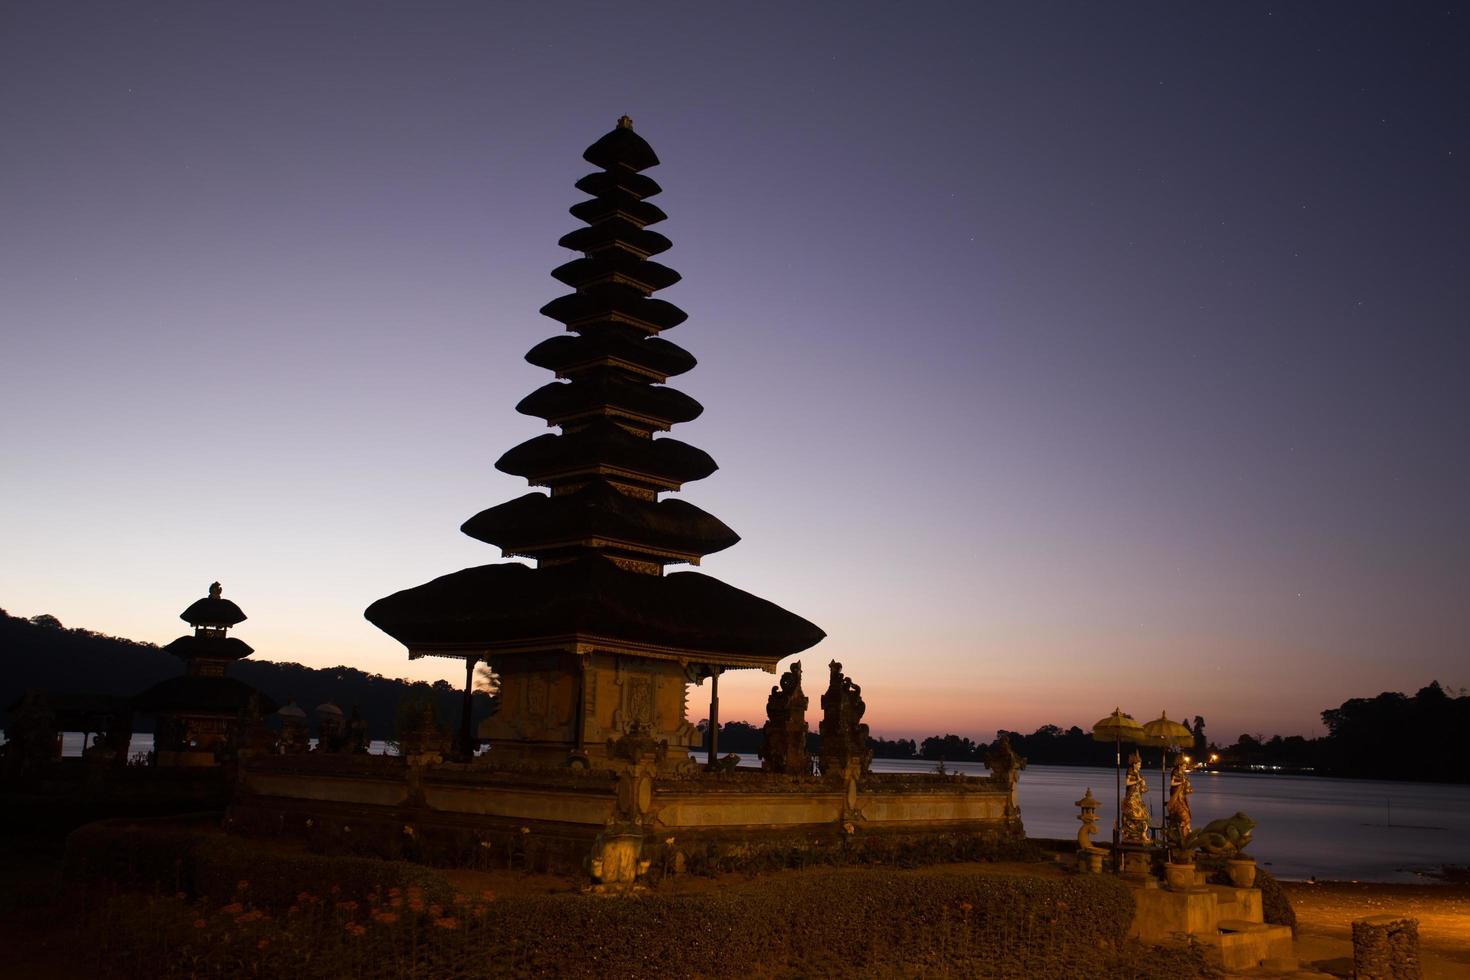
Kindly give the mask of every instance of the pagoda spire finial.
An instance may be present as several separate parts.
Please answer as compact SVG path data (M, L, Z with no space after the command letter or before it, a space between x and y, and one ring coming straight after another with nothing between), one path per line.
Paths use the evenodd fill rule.
M621 129L633 129L633 120L626 114L619 117L617 121L616 128Z

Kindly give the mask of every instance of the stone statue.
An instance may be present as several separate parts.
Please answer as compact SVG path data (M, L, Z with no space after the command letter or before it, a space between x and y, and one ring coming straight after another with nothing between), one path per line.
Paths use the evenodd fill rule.
M1188 838L1190 844L1213 856L1231 858L1242 856L1251 839L1256 822L1243 812L1237 812L1233 817L1213 820Z
M1186 841L1192 834L1190 805L1188 798L1192 792L1188 772L1188 766L1182 755L1176 761L1170 775L1170 789L1166 809L1166 820L1171 834L1177 835L1177 840Z
M779 686L773 686L767 702L767 721L763 730L763 742L759 752L763 771L793 775L806 775L809 771L806 743L808 727L804 716L809 702L801 688L801 664L798 660L780 679Z
M1077 833L1078 849L1077 869L1091 873L1099 873L1102 869L1104 851L1094 846L1091 839L1099 833L1098 812L1101 802L1093 797L1089 786L1083 798L1073 803L1081 810L1078 819L1082 825Z
M853 768L859 773L866 772L873 755L867 744L869 728L860 722L865 710L860 687L842 674L842 664L834 660L829 664L830 674L829 688L821 697L823 717L819 730L821 735L820 768L824 775L841 774Z
M1125 793L1122 805L1121 840L1131 843L1144 843L1148 842L1151 813L1146 799L1147 785L1141 770L1142 763L1139 752L1135 750L1131 755L1125 781Z
M1005 817L1010 818L1019 818L1020 812L1015 800L1015 790L1020 771L1026 767L1026 760L1017 754L1011 744L1007 735L1001 734L997 741L984 760L994 779L1002 783L1009 794L1005 809Z

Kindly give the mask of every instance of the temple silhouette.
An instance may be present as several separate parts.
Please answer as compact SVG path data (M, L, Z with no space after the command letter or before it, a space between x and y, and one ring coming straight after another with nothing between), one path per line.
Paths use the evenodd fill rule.
M374 602L366 618L407 646L411 657L434 656L490 662L501 678L501 709L483 731L498 756L596 765L606 757L606 742L638 727L666 748L661 765L674 770L689 763L687 750L703 739L685 718L686 685L737 667L773 670L781 659L812 646L826 635L814 624L774 604L703 574L665 571L733 546L740 538L718 518L683 500L659 498L716 471L708 453L660 433L700 416L703 406L665 382L694 368L695 357L661 335L686 321L683 310L651 294L680 281L678 272L649 258L670 249L671 241L648 227L667 217L650 199L662 189L642 172L660 161L624 116L615 129L588 147L583 158L600 169L574 185L592 196L569 210L588 225L567 234L558 243L583 255L553 270L552 277L574 290L544 305L540 313L564 325L566 333L533 346L525 359L557 376L515 406L561 431L530 439L501 455L496 468L544 488L480 512L463 524L463 533L537 564L503 563L465 569Z
M582 254L551 273L572 290L541 309L566 331L531 348L527 360L557 375L516 407L558 429L509 449L495 465L539 489L471 516L461 530L518 560L463 569L379 599L364 614L416 656L462 660L468 685L477 664L486 661L501 676L500 711L481 728L490 748L478 754L465 711L457 746L422 706L400 721L398 757L292 748L242 754L228 825L239 834L304 838L323 850L343 849L448 864L537 868L584 874L598 890L633 890L655 860L671 874L692 867L750 867L800 854L836 861L940 860L1004 855L1023 840L1012 765L989 776L871 772L863 693L833 660L822 703L821 753L813 772L800 662L792 663L770 694L761 772L716 757L719 675L747 667L777 673L783 659L818 644L825 633L795 613L696 571L667 571L734 545L739 537L719 519L683 500L663 498L716 470L710 455L663 433L702 412L698 403L665 383L695 367L694 357L661 335L684 322L685 312L652 294L679 281L677 272L651 259L671 245L650 227L665 216L650 200L660 186L642 173L659 160L626 117L583 153L598 170L575 183L592 197L569 209L587 225L559 240ZM698 766L688 752L703 739L685 713L688 688L711 679L709 765Z

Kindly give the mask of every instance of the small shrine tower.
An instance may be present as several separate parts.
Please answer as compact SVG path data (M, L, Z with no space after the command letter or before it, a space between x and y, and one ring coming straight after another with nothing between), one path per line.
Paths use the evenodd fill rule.
M679 281L678 272L650 259L672 247L669 239L647 227L667 217L650 199L661 189L643 172L660 161L626 116L582 155L597 169L574 185L592 197L571 207L571 214L587 224L558 242L581 255L552 271L553 277L573 290L540 310L567 330L533 347L525 359L557 376L522 400L516 409L561 431L531 439L501 455L496 468L544 489L485 510L464 522L462 532L536 564L504 563L465 569L382 599L367 608L366 618L407 646L411 658L437 656L489 661L501 677L501 709L481 731L492 740L492 757L556 764L610 765L609 742L631 732L658 742L662 768L688 766L687 748L702 740L685 715L686 686L735 667L775 671L779 660L816 644L825 634L812 623L774 604L696 572L664 573L668 565L691 564L740 540L722 521L686 501L660 498L716 471L716 463L704 451L661 434L702 414L700 403L665 384L696 366L694 357L660 335L685 321L685 312L652 294Z
M193 634L180 637L162 648L184 661L184 676L167 679L134 698L135 709L156 716L155 749L159 766L213 766L237 749L242 719L253 713L260 716L275 711L275 703L251 686L225 675L228 665L253 653L251 646L227 634L229 629L248 618L235 603L222 597L222 586L217 581L210 586L208 596L192 603L179 617L195 629Z

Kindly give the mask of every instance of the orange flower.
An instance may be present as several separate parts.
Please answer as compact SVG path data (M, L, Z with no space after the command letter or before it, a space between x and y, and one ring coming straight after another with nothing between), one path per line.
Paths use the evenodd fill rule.
M396 897L402 894L401 889L395 886L388 889L388 895L391 897Z
M225 914L235 915L244 911L244 906L239 902L233 902L228 905L222 907L220 911Z
M438 904L431 904L428 909L431 917L438 918L442 917L443 913L442 907Z
M403 904L403 900L398 897L393 897L389 903L390 907L395 908L401 908Z
M257 945L257 949L264 950L269 944L269 940L263 938L258 941Z
M959 905L959 909L963 912L968 913L973 909L973 905L968 902L960 902Z
M313 897L309 892L303 891L297 894L297 902L301 904L305 904L313 900Z
M186 893L182 891L175 892L175 899L182 901L186 899L187 897Z
M374 914L374 919L382 924L389 925L395 923L398 919L398 914L391 912L379 912Z
M298 914L300 910L298 906L293 904L288 909L286 914L290 915Z
M458 920L453 917L434 918L434 924L436 927L448 930L453 930L458 928Z
M409 908L415 912L423 912L426 904L420 899L412 899L409 903Z
M354 914L358 907L358 902L350 900L349 901L339 902L336 906L338 910L344 911L350 915Z
M452 901L455 906L462 906L468 903L468 897L461 893L456 892L453 897Z
M245 890L249 888L250 884L248 880L242 880L238 881L236 886L237 890Z
M193 924L196 929L201 929L206 928L207 924L206 919L200 918L195 920Z
M485 889L481 891L480 897L482 900L487 902L494 901L496 897L495 893L489 889Z

